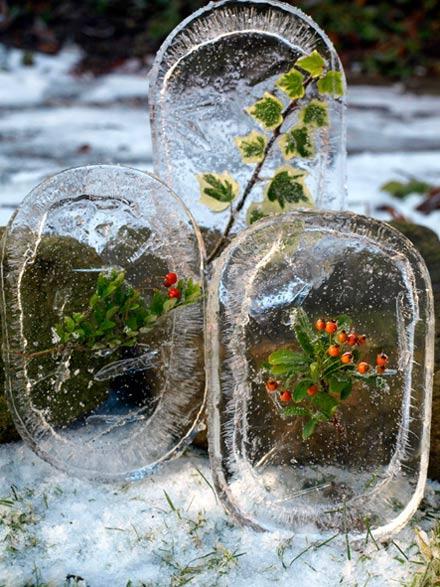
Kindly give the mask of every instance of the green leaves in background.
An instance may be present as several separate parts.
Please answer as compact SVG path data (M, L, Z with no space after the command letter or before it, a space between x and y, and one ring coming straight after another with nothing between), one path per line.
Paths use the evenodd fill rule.
M404 199L408 196L412 194L427 194L434 186L423 181L412 178L405 182L396 181L390 181L386 183L381 186L381 190L387 193L396 198L400 199Z
M235 141L237 146L240 151L243 162L248 164L257 163L263 160L265 150L267 143L267 139L265 135L256 131L252 131L251 133L245 136L236 138Z
M319 128L324 127L329 125L328 107L326 102L316 100L312 100L301 110L300 115L300 119L304 124L312 127Z
M269 201L278 203L281 208L285 208L286 204L293 204L310 203L311 199L310 195L304 183L305 171L288 166L279 168L268 184L266 190L266 195Z
M265 130L273 130L282 124L283 120L282 114L284 107L283 103L273 95L268 92L265 92L262 98L246 109L249 115L255 119Z
M297 60L296 65L305 71L309 73L312 78L315 78L321 76L325 65L325 61L319 53L318 51L314 50L311 54L300 58Z
M201 196L201 202L208 206L213 212L220 212L229 207L239 192L239 184L226 172L221 174L215 173L204 173L197 176L200 188Z
M333 97L341 97L344 93L344 86L343 82L342 73L337 71L328 71L322 78L318 80L317 85L318 90L320 94L327 94Z
M292 128L281 136L279 141L279 145L283 155L286 160L289 160L295 157L310 158L314 156L315 150L313 134L309 128L305 125L300 124Z

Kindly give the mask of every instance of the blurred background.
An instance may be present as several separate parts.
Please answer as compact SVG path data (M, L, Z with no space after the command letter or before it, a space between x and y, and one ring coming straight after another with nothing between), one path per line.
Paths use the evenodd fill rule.
M148 73L155 53L167 34L182 20L205 3L199 0L0 0L0 224L6 223L12 211L29 190L47 175L73 165L100 162L119 162L151 171L152 163L148 116ZM345 67L349 83L348 146L349 209L386 219L404 217L426 225L440 233L440 75L440 3L436 0L404 0L382 1L350 0L301 0L288 3L299 7L316 20L332 39Z
M167 35L180 21L205 4L202 0L33 0L24 1L1 0L2 18L0 25L0 40L9 45L26 49L26 60L31 63L33 51L55 54L68 42L75 42L84 52L82 67L96 72L105 71L127 59L136 58L143 61L156 50ZM334 43L352 80L393 80L399 79L412 82L423 77L429 85L440 71L440 6L438 0L403 0L385 1L347 0L301 0L288 3L299 7L311 16L327 32Z

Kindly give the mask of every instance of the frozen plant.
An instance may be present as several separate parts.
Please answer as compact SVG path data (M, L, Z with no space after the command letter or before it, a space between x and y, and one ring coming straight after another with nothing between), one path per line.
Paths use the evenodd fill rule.
M302 435L304 440L311 436L320 422L332 422L338 430L341 426L338 417L338 407L351 396L354 382L359 381L381 389L386 387L383 375L393 373L386 369L388 365L388 356L382 352L377 355L375 370L366 359L367 337L356 333L349 315L342 315L335 319L325 320L321 318L317 319L314 328L304 309L298 308L291 313L291 325L301 350L295 351L289 348L282 348L271 353L263 369L272 376L266 381L266 389L283 415L287 417L291 416L304 417L304 422Z
M201 295L201 287L191 279L178 279L176 273L170 272L165 276L163 286L168 290L156 290L148 305L138 290L126 283L124 271L111 270L109 273L101 272L98 277L95 291L89 301L87 309L82 312L77 312L64 316L63 320L53 327L54 340L58 343L54 347L29 354L25 358L31 358L45 354L61 352L68 346L73 348L90 349L96 351L106 349L115 349L135 346L142 335L150 332L162 316L179 307L197 302Z
M247 135L235 138L235 143L240 152L243 163L254 166L253 172L240 195L239 183L227 171L223 173L203 172L198 175L202 202L215 212L222 212L232 206L233 201L239 197L235 210L231 213L222 237L218 241L209 258L213 259L222 248L234 224L237 215L244 206L250 194L257 182L262 181L262 173L269 154L274 146L278 146L286 162L299 159L310 159L316 155L315 137L316 131L329 125L328 103L325 97L340 98L344 93L344 84L341 71L329 69L325 60L317 50L298 59L290 70L282 74L276 81L273 93L265 92L262 97L245 109L248 115L261 127L262 131L254 130ZM288 206L301 204L310 205L314 201L305 183L307 172L303 168L287 164L278 168L266 182L264 202L252 205L249 209L248 222L252 223L268 215L281 212ZM313 93L317 98L303 102L308 86L313 86ZM298 121L286 129L285 124L296 110L298 112ZM279 89L288 99L287 105L276 95Z

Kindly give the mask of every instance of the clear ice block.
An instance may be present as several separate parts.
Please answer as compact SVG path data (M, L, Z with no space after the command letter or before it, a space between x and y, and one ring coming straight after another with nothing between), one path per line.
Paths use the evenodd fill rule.
M260 222L239 235L218 258L209 291L207 336L209 436L210 455L216 488L227 510L240 522L264 529L282 528L302 535L343 530L354 536L365 535L369 527L380 538L401 529L416 510L423 495L428 465L432 383L434 328L432 291L426 265L412 244L396 230L378 221L348 213L298 211ZM353 354L367 352L371 359L385 351L389 368L370 385L357 373L350 397L341 402L337 417L319 422L313 434L304 440L302 431L306 418L299 409L313 398L288 402L298 414L293 416L265 387L268 356L277 356L279 371L283 372L283 355L270 355L277 350L296 354L301 349L291 324L303 309L313 325L317 319L349 315L356 325L357 332L368 334L368 348L353 347ZM311 339L318 338L320 323L312 327ZM299 379L295 374L290 383L294 388Z
M203 318L202 301L179 307L162 316L152 330L141 331L142 322L127 319L151 300L155 291L165 291L162 277L170 271L203 285L203 242L190 214L176 195L157 179L145 173L124 167L101 165L67 170L45 181L30 193L9 223L3 243L3 349L7 378L7 393L16 426L23 438L41 457L70 474L102 480L139 479L158 464L177 455L187 445L197 429L204 402L203 339ZM113 310L98 318L100 331L92 348L75 342L83 332L76 327L72 342L63 345L56 325L63 324L67 332L82 311L87 319L92 315L93 297L100 277L112 275L125 275L120 290L108 289L101 296L114 295ZM120 341L109 338L119 320L124 341L137 329L140 333L134 345L120 346ZM122 296L132 287L140 296L140 301L124 305Z
M327 36L312 20L297 8L275 1L228 0L209 4L188 18L171 33L158 52L150 78L150 109L155 171L188 205L204 234L208 252L213 249L221 233L227 230L230 235L238 233L262 213L278 213L283 210L272 202L261 209L268 178L287 164L303 171L311 205L326 209L342 209L344 205L346 140L344 114L345 96L332 96L318 93L315 78L307 87L305 93L277 131L264 130L245 110L268 91L286 107L291 99L275 84L280 75L290 71L297 59L317 51L325 61L325 68L337 72L341 85L341 92L345 94L345 79L337 53ZM284 159L278 140L273 144L256 181L244 202L240 201L256 168L255 158L244 164L236 143L237 138L257 133L268 141L279 130L282 134L300 123L301 109L313 100L324 101L328 109L328 122L313 131L314 154ZM221 175L226 171L237 183L240 191L231 206L217 211L200 198L199 175L210 171Z

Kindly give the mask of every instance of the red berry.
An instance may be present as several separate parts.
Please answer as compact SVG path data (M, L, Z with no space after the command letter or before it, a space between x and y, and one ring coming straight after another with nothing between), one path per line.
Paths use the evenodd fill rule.
M367 336L365 334L358 336L358 343L359 345L363 345L365 344L367 340Z
M354 346L355 345L358 343L358 338L356 334L354 333L350 333L347 338L347 342L350 346Z
M337 329L337 322L334 320L330 320L326 322L326 324L325 329L328 334L333 334Z
M168 297L172 299L174 299L172 298L178 299L181 297L181 293L179 289L175 288L170 288L168 292Z
M342 330L342 331L338 333L337 337L338 343L339 341L342 345L343 344L347 341L347 334L345 330Z
M327 352L331 357L335 357L339 356L340 352L340 346L337 344L333 344L335 345L331 345L328 349Z
M376 365L382 367L386 367L388 363L388 357L385 353L381 352L383 353L378 354L376 358Z
M341 358L341 362L345 364L348 364L352 362L353 358L353 354L350 352L344 352Z
M277 381L273 379L269 379L266 383L266 391L267 389L268 393L272 393L276 391L277 390L279 385Z
M288 390L284 390L280 395L279 400L286 403L291 401L292 397L290 392Z
M326 322L321 318L317 320L315 324L315 328L320 331L325 330L326 324Z
M177 274L173 272L170 272L165 275L164 282L163 282L165 287L169 287L173 285L177 282Z
M370 365L366 362L360 362L357 367L357 369L360 374L364 374L368 372L370 368Z
M314 384L307 389L307 393L309 396L313 396L317 394L318 390L318 386Z

